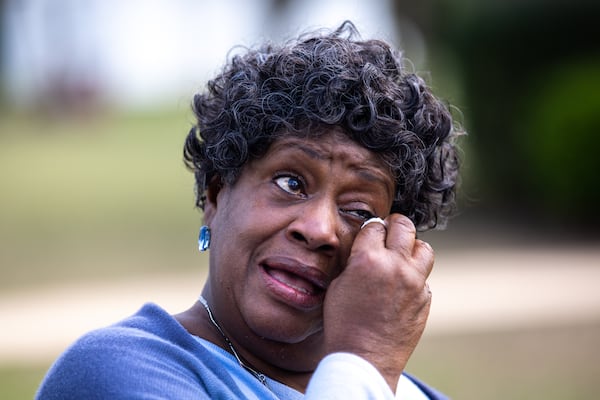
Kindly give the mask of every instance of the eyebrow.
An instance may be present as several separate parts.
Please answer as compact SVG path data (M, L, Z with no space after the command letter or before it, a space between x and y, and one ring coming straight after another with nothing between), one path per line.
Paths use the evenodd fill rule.
M370 168L366 168L360 165L356 165L351 169L354 171L362 178L368 181L373 182L379 182L388 190L390 194L393 194L393 189L389 185L389 181L382 176L382 174L373 172ZM331 157L325 155L318 150L320 149L316 149L311 146L307 146L302 143L297 143L291 142L289 145L303 152L311 158L317 160L323 161L324 160L329 160ZM391 181L394 183L394 180Z
M375 182L381 184L388 192L393 199L394 196L395 184L395 180L385 179L383 175L379 173L374 173L371 169L358 166L354 168L354 169L361 178L366 180L370 182Z
M291 146L298 149L302 151L310 157L316 160L318 160L322 161L330 159L330 157L326 156L323 154L318 150L300 143L290 143Z

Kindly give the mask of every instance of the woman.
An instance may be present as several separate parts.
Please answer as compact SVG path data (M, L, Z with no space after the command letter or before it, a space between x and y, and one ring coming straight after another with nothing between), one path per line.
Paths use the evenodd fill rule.
M186 139L184 157L196 177L197 204L205 214L199 242L201 251L209 250L209 275L199 300L187 311L172 317L155 305L146 305L137 314L117 324L85 335L54 364L38 392L38 398L259 398L377 398L440 399L444 396L402 372L425 327L432 295L426 283L433 265L432 247L416 238L416 232L442 224L452 208L458 167L454 138L458 135L448 111L417 76L404 71L401 58L381 41L359 41L353 24L347 22L334 32L302 37L281 47L269 45L233 57L204 93L194 96L193 108L198 120Z

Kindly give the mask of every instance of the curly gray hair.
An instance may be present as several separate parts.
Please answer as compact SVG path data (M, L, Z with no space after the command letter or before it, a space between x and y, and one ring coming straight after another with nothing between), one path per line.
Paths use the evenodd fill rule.
M281 46L270 44L233 56L218 76L208 82L207 91L194 96L193 108L197 121L187 136L184 148L184 162L195 173L198 208L204 209L207 184L216 177L224 183L234 183L248 160L262 157L276 138L286 135L317 137L332 127L340 127L350 139L377 154L390 168L396 183L395 196L391 210L408 216L420 230L443 226L454 207L459 164L455 139L462 131L452 118L448 106L434 96L423 80L415 74L404 71L403 57L384 42L377 40L358 41L358 31L348 20L333 32L304 35Z

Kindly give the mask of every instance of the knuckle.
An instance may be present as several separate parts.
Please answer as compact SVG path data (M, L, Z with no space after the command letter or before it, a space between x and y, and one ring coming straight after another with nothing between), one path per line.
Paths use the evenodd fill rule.
M424 281L418 277L412 276L414 277L405 278L404 283L405 289L413 293L420 293L424 291Z
M434 262L435 257L435 253L431 245L428 243L421 240L417 239L418 250L423 259L432 263Z
M354 264L367 268L371 268L379 263L378 257L372 252L368 251L362 251L353 255L352 260Z
M429 243L419 239L417 239L417 243L421 246L424 252L429 253L432 255L434 255L434 251L432 246Z
M386 227L381 223L370 223L366 225L361 229L371 233L369 232L377 233L381 234L381 233L385 234L386 232Z
M413 222L407 217L401 214L394 214L390 216L390 221L404 231L413 235L416 235L416 228Z

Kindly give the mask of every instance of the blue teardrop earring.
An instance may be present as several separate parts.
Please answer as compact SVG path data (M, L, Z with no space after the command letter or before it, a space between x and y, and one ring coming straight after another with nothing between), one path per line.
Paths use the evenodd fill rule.
M198 245L199 251L203 252L209 249L210 245L211 235L210 229L208 226L204 225L200 228L198 240Z

